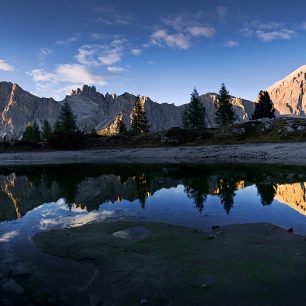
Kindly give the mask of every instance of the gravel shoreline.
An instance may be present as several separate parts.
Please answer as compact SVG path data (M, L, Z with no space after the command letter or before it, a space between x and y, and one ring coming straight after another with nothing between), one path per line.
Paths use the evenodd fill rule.
M120 163L142 163L146 164L165 163L171 163L175 164L182 163L198 163L202 164L209 163L262 163L275 164L298 165L306 165L306 142L304 143L266 143L227 145L215 145L193 146L171 147L144 148L122 149L104 149L94 150L60 151L27 152L9 153L0 153L0 166L37 165L50 165L74 163L99 163L103 164Z

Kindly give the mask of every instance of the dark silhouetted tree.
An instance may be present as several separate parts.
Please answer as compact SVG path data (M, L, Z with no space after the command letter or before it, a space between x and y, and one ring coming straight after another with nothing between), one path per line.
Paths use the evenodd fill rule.
M258 99L258 102L255 103L255 109L251 119L271 118L269 119L275 118L275 110L274 105L272 101L268 92L266 91L260 91Z
M50 138L52 133L51 127L48 121L46 120L45 120L43 125L42 134L42 139L49 141Z
M37 124L35 122L33 126L34 134L34 140L35 142L39 142L41 139L41 133L39 128Z
M185 186L184 190L188 197L194 200L195 205L199 212L202 212L204 207L205 202L209 193L209 189L208 178L200 175L196 177L191 177L185 178L183 182Z
M40 140L40 131L37 124L35 122L33 126L30 122L26 127L26 129L24 133L23 134L23 140L29 142L39 142Z
M216 106L216 118L215 118L217 125L222 126L226 126L231 124L235 122L237 118L237 117L234 111L233 106L230 101L230 97L229 93L226 88L224 83L221 83L221 88L219 92L219 97Z
M277 189L277 185L274 183L258 183L256 184L258 195L260 196L262 205L267 206L265 205L270 205L273 201L276 194Z
M151 185L150 180L148 176L144 174L140 174L142 175L137 175L134 177L134 181L136 185L137 195L138 193L138 198L142 208L145 208L146 201L149 196L151 193Z
M140 96L137 96L133 112L132 111L131 122L131 128L133 132L137 134L148 133L149 131L149 127L145 112L144 105L141 100Z
M183 127L187 129L204 128L205 126L205 109L202 103L201 103L199 95L196 88L195 87L193 91L191 94L191 99L190 103L186 105L184 110L182 114L182 123Z
M232 178L226 177L222 177L224 178L219 179L218 184L219 194L218 194L222 204L227 214L229 214L234 204L235 191L237 187L236 180Z
M54 127L54 131L56 132L73 133L77 132L78 128L77 127L76 118L72 111L71 107L66 98L65 101L61 108L58 121L56 123Z

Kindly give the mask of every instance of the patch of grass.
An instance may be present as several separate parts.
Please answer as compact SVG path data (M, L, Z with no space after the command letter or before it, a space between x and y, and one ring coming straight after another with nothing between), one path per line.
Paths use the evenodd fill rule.
M79 260L90 259L103 273L104 282L99 285L114 293L112 298L119 302L124 300L126 305L133 305L138 302L143 290L150 296L157 296L166 300L172 305L302 305L306 298L305 285L305 270L306 262L304 256L306 249L306 243L302 237L294 234L289 234L284 230L264 224L255 224L227 226L221 229L223 233L215 234L215 239L207 240L207 234L193 229L148 222L110 222L106 223L88 225L78 228L53 231L36 235L35 240L39 247L47 253L65 258ZM143 226L152 232L148 237L139 241L124 240L113 237L112 233L132 226Z

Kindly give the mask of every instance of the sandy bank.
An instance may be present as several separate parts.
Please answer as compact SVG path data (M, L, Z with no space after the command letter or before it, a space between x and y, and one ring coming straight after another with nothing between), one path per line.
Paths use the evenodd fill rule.
M143 163L147 164L158 163L213 163L217 162L222 163L266 163L296 165L306 165L306 143L264 143L260 144L217 145L194 146L174 147L145 148L92 150L72 151L30 152L10 153L0 153L0 165L34 165L55 164L78 163L103 163L107 164L114 163Z

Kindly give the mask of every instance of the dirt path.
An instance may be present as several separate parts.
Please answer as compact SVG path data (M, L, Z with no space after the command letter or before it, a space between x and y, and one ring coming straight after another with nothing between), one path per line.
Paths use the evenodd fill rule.
M262 144L215 145L195 146L173 147L147 148L123 149L117 149L70 151L36 152L0 153L0 165L33 165L54 164L77 163L148 163L212 163L217 162L232 163L266 163L296 165L306 165L306 143L276 143L274 144L264 143Z

